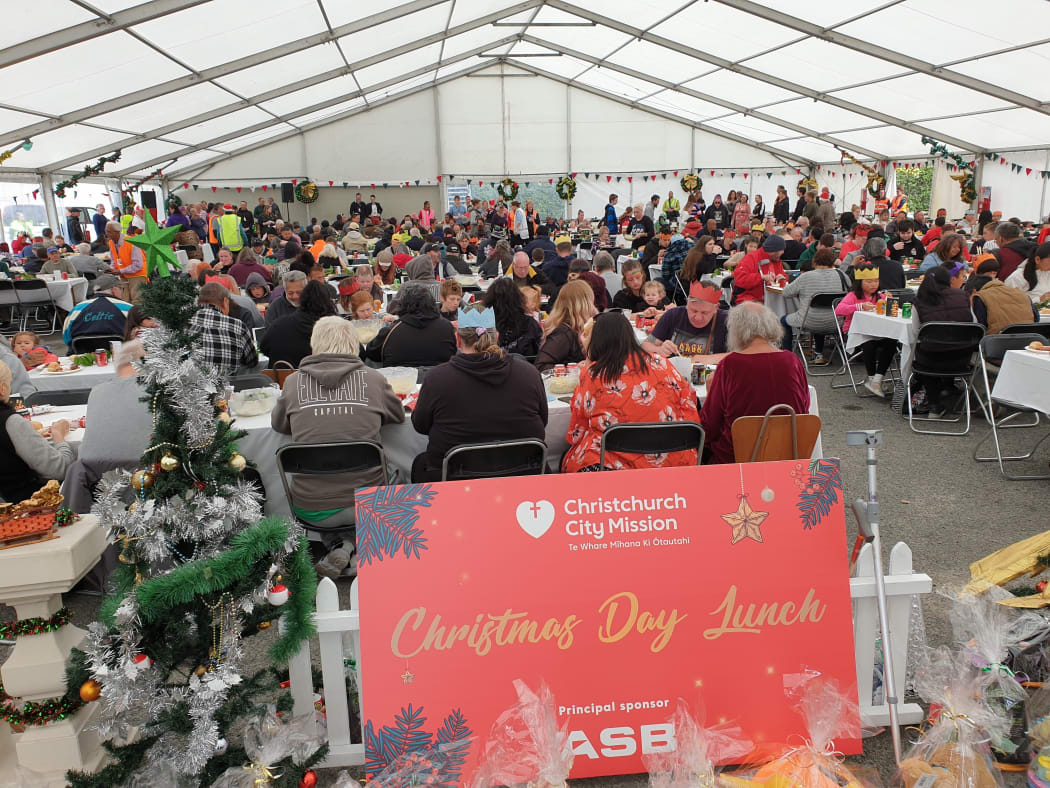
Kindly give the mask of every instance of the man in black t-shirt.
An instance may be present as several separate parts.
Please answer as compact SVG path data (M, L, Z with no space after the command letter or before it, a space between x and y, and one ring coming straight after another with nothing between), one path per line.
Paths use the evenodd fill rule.
M691 283L686 306L669 309L658 322L647 339L642 344L642 349L666 357L677 355L689 357L696 363L716 364L728 351L727 328L728 311L719 309L721 290L708 282L700 281Z
M644 248L648 242L654 238L655 234L655 227L652 219L644 215L644 205L640 203L633 206L633 214L628 226L627 235L632 236L631 249L637 249Z
M366 216L366 212L367 204L363 202L361 193L356 193L354 201L349 205L349 216L352 217L356 214L362 219Z

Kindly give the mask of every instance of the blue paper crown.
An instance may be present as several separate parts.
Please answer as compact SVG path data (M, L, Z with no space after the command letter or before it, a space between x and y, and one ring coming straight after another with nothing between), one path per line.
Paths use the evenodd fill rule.
M495 320L494 309L489 308L479 311L472 308L465 311L461 308L458 312L458 328L472 328L495 329Z

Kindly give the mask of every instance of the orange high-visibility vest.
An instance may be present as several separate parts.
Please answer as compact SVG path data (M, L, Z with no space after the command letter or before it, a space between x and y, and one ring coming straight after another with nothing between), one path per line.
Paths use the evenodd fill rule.
M125 273L125 270L133 264L133 245L126 242L121 246L119 252L111 240L109 244L112 265L124 279L129 279L141 277L146 279L147 275L146 265L144 260L143 266L139 272L129 273Z

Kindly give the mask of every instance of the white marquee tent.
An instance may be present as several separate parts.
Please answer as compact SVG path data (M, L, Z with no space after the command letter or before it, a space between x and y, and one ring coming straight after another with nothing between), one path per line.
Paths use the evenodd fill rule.
M14 153L0 168L0 181L37 181L48 199L55 183L119 149L120 160L106 166L105 177L134 182L152 174L165 188L216 187L219 197L294 178L353 185L428 185L436 196L453 179L556 178L567 172L586 173L575 205L597 214L608 191L630 192L631 199L674 186L673 171L700 170L708 193L751 184L770 198L778 181L793 189L797 169L832 187L843 203L858 201L866 178L841 152L881 168L883 162L936 162L935 197L956 216L963 210L942 159L922 143L925 135L975 163L977 185L992 187L993 208L1035 219L1050 208L1050 88L1044 80L1050 60L1050 2L1011 0L999 10L973 0L599 0L413 0L393 6L334 0L36 0L7 7L0 39L0 148Z

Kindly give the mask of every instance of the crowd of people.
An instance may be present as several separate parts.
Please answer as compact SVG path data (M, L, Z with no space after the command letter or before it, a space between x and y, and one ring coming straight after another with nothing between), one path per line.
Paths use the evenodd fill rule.
M490 440L545 437L549 398L543 379L578 365L579 382L572 394L568 453L550 462L567 472L693 464L697 451L641 455L601 453L602 435L611 424L697 421L707 433L701 462L733 462L732 423L785 403L800 414L810 409L806 364L826 365L840 325L845 335L856 312L875 310L886 291L903 292L913 267L920 281L912 298L919 320L977 321L993 333L1012 323L1038 321L1036 305L1050 299L1050 242L1032 242L1021 223L982 212L952 224L942 210L931 222L896 199L897 214L862 218L859 207L836 213L829 193L800 189L793 211L785 188L779 187L770 208L758 195L715 195L709 205L698 192L679 201L673 192L620 212L613 194L596 226L581 214L571 221L542 220L530 201L486 205L456 198L442 218L426 202L418 213L388 220L374 197L356 196L347 213L305 225L284 221L272 199L260 198L259 205L180 205L165 222L183 227L176 242L192 259L187 275L200 285L193 329L203 356L227 377L245 374L265 365L292 369L272 416L272 428L301 442L379 438L382 425L407 419L402 403L374 367L419 367L421 384L410 418L413 427L430 442L409 470L413 481L439 480L444 455L456 445ZM24 270L91 272L94 290L66 316L61 341L113 336L126 340L112 394L91 398L91 411L134 400L134 362L144 351L136 336L155 324L137 303L148 280L141 251L126 240L140 225L135 214L103 223L108 263L81 243L75 256L63 258L59 247L23 244ZM26 371L55 356L44 340L27 332L0 344L0 441L7 450L0 462L0 496L17 501L43 479L62 478L76 454L60 421L44 439L9 405L10 394L33 391ZM352 503L354 486L382 481L365 477L298 482L297 495L318 505L295 510L308 521L335 518ZM879 397L898 346L894 339L872 339L859 347L867 391ZM350 390L368 390L360 406L331 419L320 415L312 391ZM924 412L937 416L946 408L940 378L921 379ZM675 362L714 367L702 402ZM768 286L782 288L792 310L779 316L764 305ZM149 427L143 420L142 435L128 429L123 453L132 458ZM466 278L473 274L492 280L482 289ZM952 359L919 358L929 369ZM213 262L204 262L203 246L211 245ZM824 297L839 294L833 308Z

